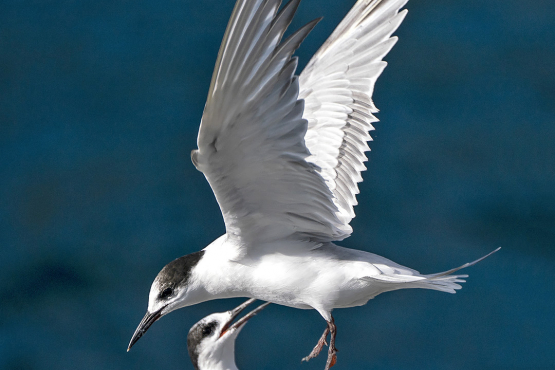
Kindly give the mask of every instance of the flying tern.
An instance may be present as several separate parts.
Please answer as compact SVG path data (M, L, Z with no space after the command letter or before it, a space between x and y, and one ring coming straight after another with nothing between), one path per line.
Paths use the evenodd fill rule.
M161 317L179 308L214 299L237 297L248 297L301 309L316 309L327 322L327 328L305 361L319 354L330 334L326 370L336 362L335 329L332 309L359 306L381 293L406 288L422 288L454 293L468 275L451 275L459 269L473 265L487 256L446 272L426 275L369 252L341 247L332 242L346 239L352 232L350 222L355 215L353 208L366 157L370 135L377 110L371 98L376 80L387 65L382 59L398 40L392 35L408 12L401 9L408 0L359 0L309 62L300 75L296 77L297 58L292 55L320 19L312 21L282 41L282 37L301 0L292 0L280 9L280 0L238 0L229 21L218 55L198 135L198 149L191 154L193 164L205 175L215 195L224 218L226 233L202 250L179 258L165 265L151 285L147 312L131 339L128 349Z
M202 319L193 326L190 330L187 337L187 346L189 355L195 369L198 370L238 370L235 361L235 340L246 322L267 306L269 302L264 303L248 313L236 322L231 324L236 317L249 305L255 301L255 299L250 299L232 310L225 312L211 314Z

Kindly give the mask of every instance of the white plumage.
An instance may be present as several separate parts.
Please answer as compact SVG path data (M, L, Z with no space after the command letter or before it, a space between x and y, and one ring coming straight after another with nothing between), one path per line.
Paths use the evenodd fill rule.
M198 149L192 152L193 163L206 177L217 199L225 221L226 233L200 252L185 256L169 264L159 273L151 288L148 311L131 342L131 346L157 318L178 308L217 298L250 297L302 309L315 309L327 320L328 328L307 360L319 353L329 331L331 335L326 370L335 363L335 325L331 313L333 309L362 305L380 293L405 288L422 288L454 293L466 275L450 275L459 269L475 264L478 260L441 274L425 275L372 253L339 247L331 242L347 238L353 232L349 224L355 215L353 210L368 148L368 142L377 110L372 101L373 86L387 64L382 60L397 41L392 35L407 14L401 10L407 0L359 0L330 37L313 57L299 77L295 76L297 61L292 55L318 21L311 22L283 41L281 39L300 1L293 0L278 11L280 0L238 0L228 25L218 56L198 136Z
M359 193L357 183L363 181L360 172L366 169L363 163L367 160L364 152L369 150L367 143L371 138L368 132L374 129L371 123L378 121L372 114L378 112L371 99L375 82L387 64L381 60L396 43L397 37L390 37L405 17L407 11L397 12L408 0L400 0L387 2L373 1L359 1L352 9L329 39L313 57L300 76L301 89L299 97L305 100L305 109L303 117L308 120L308 128L305 138L305 143L311 154L306 160L316 165L326 184L333 194L333 201L338 210L336 215L343 226L344 233L335 239L340 240L350 235L351 230L348 224L355 215L353 206L357 204L355 195Z

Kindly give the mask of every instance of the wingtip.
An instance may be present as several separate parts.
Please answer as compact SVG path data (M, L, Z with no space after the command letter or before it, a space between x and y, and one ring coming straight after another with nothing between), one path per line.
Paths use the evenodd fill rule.
M307 34L311 32L314 27L323 19L323 17L319 17L307 23L296 32L303 30L308 30Z
M309 22L305 27L311 28L309 29L311 30L325 17L319 17Z
M301 0L290 0L283 6L282 11L283 12L284 12L291 7L293 7L292 13L295 14L297 10Z

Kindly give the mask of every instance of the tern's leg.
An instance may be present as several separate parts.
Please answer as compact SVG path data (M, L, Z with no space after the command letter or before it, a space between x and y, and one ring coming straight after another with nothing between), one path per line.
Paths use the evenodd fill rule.
M321 337L318 341L316 345L313 349L310 354L302 359L302 361L308 361L313 358L317 357L321 351L324 345L327 345L326 340L327 334L330 332L329 323L328 324Z
M326 364L325 370L328 370L335 365L337 358L336 352L338 351L335 346L336 328L333 317L331 317L331 321L327 323L329 328L330 334L330 342L328 352L328 358Z
M325 370L329 370L336 362L336 352L338 351L335 346L336 326L333 317L331 317L331 321L327 321L327 326L323 334L316 345L312 351L309 355L302 359L302 361L307 361L318 356L322 349L324 345L327 345L326 340L327 334L330 333L330 343L328 353L328 357L326 365Z

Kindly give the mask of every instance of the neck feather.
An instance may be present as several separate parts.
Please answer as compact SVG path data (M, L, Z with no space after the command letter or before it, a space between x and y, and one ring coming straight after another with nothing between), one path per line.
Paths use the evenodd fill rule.
M232 243L228 242L226 234L217 239L204 249L204 254L192 272L191 281L191 287L195 289L195 301L198 303L214 299L240 297L244 297L247 292L243 288L243 278L250 268L238 262L240 253L239 248Z

